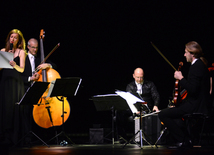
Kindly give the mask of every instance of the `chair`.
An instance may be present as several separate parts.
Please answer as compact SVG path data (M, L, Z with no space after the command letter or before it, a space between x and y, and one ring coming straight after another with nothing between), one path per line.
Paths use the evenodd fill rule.
M201 146L202 135L203 137L206 122L209 118L210 117L206 114L200 113L193 113L191 114L187 114L183 116L183 118L186 124L187 130L188 133L187 133L193 144L194 145Z

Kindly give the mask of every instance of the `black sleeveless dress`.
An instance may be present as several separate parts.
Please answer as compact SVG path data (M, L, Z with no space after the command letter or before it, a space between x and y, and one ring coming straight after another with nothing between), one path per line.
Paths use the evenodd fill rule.
M20 137L19 135L21 125L20 120L21 119L20 112L20 107L22 107L16 104L16 103L20 101L20 100L24 94L24 86L23 81L21 77L21 75L17 70L13 69L2 69L0 75L0 126L0 137L1 139L13 144L17 144L16 143ZM18 66L20 63L20 58L18 55L14 60Z

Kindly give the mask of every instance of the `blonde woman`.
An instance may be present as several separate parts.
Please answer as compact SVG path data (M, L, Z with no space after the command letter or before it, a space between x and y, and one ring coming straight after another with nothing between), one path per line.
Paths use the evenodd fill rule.
M26 55L25 48L25 40L20 30L14 29L10 31L6 39L6 43L5 48L1 49L1 51L8 52L10 52L14 54L14 59L8 63L13 67L13 69L1 68L0 73L0 136L1 140L4 143L9 145L14 144L18 141L19 137L18 138L19 133L19 129L21 125L20 120L21 120L19 110L20 110L20 106L15 103L19 102L22 97L24 93L24 86L23 81L21 77L21 73L24 71L25 65L25 59Z

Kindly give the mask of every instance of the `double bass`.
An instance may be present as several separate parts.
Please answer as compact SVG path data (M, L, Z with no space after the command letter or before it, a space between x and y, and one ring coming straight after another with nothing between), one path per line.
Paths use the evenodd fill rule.
M59 126L63 124L69 117L70 113L70 106L68 102L66 97L58 96L60 97L46 97L48 94L50 86L50 83L40 99L38 104L33 106L33 117L36 124L43 128L49 128L55 126ZM38 73L40 76L38 80L40 82L51 82L56 80L57 79L61 78L58 72L55 70L51 68L48 68L44 70L39 70ZM44 64L44 52L43 43L44 35L44 31L43 28L40 32L40 44L41 60ZM64 104L61 103L63 102L58 98L63 98L64 102ZM62 114L62 109L64 110Z

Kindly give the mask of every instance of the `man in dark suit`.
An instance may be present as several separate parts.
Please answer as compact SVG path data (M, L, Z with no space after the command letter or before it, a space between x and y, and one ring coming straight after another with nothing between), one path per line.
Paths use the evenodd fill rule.
M46 63L40 64L41 62L41 58L39 57L37 57L38 47L38 41L36 39L32 38L28 41L27 49L28 47L28 55L26 57L25 65L25 69L23 73L22 74L22 78L24 82L25 88L26 91L30 85L32 81L37 81L39 78L39 74L34 72L37 67L38 70L43 69L52 68L56 68L56 65L53 63Z
M176 141L175 145L171 146L168 147L171 148L177 148L190 146L191 148L191 141L187 139L185 139L185 130L182 129L182 124L183 122L182 117L186 114L190 114L196 112L208 113L207 112L207 108L206 104L208 103L210 86L209 88L210 83L209 74L208 70L206 66L200 58L203 55L202 50L200 46L197 42L193 41L190 42L185 45L185 52L184 56L186 57L187 62L191 63L188 74L188 79L184 78L181 71L175 71L174 76L174 78L179 80L179 83L182 88L186 89L188 93L186 98L179 104L174 107L173 107L163 110L159 113L159 117L160 119L164 124L167 128L172 138Z
M39 57L37 57L38 47L38 42L36 39L32 38L28 41L27 49L28 47L28 53L26 57L25 64L25 69L23 73L21 74L24 82L25 91L30 87L33 81L37 81L38 80L40 75L36 72L34 74L35 69L37 68L38 70L50 68L56 68L56 65L53 63L46 63L40 64L41 62L41 58ZM32 105L24 105L24 108L22 109L23 123L23 135L27 134L31 129L32 124L31 121L33 119L32 116ZM28 136L27 138L26 136L24 143L28 145L30 144L31 140L30 136Z

